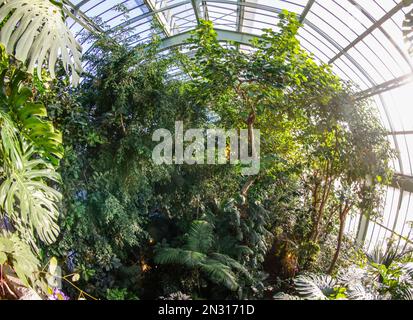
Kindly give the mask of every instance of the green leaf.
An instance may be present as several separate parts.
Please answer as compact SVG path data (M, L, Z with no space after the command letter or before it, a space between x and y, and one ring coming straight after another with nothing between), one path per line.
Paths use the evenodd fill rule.
M8 259L6 254L4 252L0 252L0 265L2 265L6 263Z
M58 264L58 262L56 258L54 257L53 256L50 260L49 265L49 273L53 275L55 275L57 270Z
M72 281L75 282L79 281L80 279L80 274L77 273L72 276Z

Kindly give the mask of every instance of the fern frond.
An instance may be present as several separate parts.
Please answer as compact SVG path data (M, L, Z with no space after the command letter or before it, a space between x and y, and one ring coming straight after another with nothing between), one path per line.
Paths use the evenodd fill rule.
M200 220L197 220L192 222L187 239L186 248L189 250L203 253L207 253L213 245L214 238L213 237L213 228L209 222Z
M232 291L236 291L239 287L236 278L235 274L231 271L230 267L226 266L219 262L212 259L208 259L205 263L201 264L201 270L207 274L209 279L213 282L217 284L222 285Z
M216 260L225 265L242 273L250 279L251 279L251 276L247 269L237 261L227 255L225 255L218 253L213 253L209 256L213 259Z
M162 248L157 251L154 259L156 264L178 264L183 265L190 268L199 266L205 261L206 257L204 254L197 252L185 250L177 248Z

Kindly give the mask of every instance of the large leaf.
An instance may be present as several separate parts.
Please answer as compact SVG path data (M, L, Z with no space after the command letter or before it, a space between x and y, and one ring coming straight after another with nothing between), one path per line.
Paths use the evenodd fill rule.
M231 270L231 268L223 264L218 262L211 259L205 263L201 265L201 270L207 274L209 279L213 282L217 284L223 285L229 289L233 291L237 290L239 286L237 282L237 279L235 275Z
M24 285L30 286L29 279L33 284L33 280L36 279L37 275L40 265L39 261L32 251L29 245L21 240L16 234L5 237L0 235L0 253L7 257L8 262Z
M82 70L81 65L81 53L82 49L71 33L64 21L61 8L48 0L0 0L0 22L6 21L0 31L0 42L5 45L8 53L14 55L17 59L26 63L31 74L37 66L38 75L41 80L41 68L47 64L52 79L56 77L55 72L55 66L58 59L60 57L66 72L72 76L72 83L76 85L79 81L79 76Z
M320 275L310 274L308 275L302 275L294 279L295 287L300 296L306 299L313 300L327 300L330 295L334 293L334 287L337 281L328 275Z
M58 165L59 161L63 156L62 133L55 129L52 122L47 118L48 114L45 106L41 103L36 103L32 102L33 98L33 93L31 88L25 85L28 78L28 74L11 66L6 65L3 69L0 80L5 88L0 94L0 100L5 112L9 112L24 136L34 144L40 154L49 160L55 165ZM0 44L0 52L3 52L2 47Z
M26 103L23 107L19 108L16 113L18 119L21 125L23 131L34 144L53 164L57 165L59 161L63 156L62 133L55 129L52 123L46 119L47 113L45 106L40 103Z
M190 250L205 253L212 247L213 241L213 230L212 225L205 221L197 220L192 222L188 236L187 241L187 248Z
M354 283L350 285L349 285L347 289L347 295L348 299L353 300L377 300L378 298L378 294L373 292L361 283Z
M10 128L11 124L7 120L7 116L3 115L0 119L4 120L1 132L2 139L1 144L3 150L14 150L7 153L13 154L17 161L9 161L5 152L4 173L4 179L0 187L0 207L7 215L11 220L16 228L24 235L30 237L31 233L30 230L34 230L41 240L47 243L51 243L55 241L59 231L58 225L56 223L58 216L58 210L57 205L61 198L61 194L57 191L47 185L46 181L51 180L59 183L60 177L52 165L37 157L33 148L23 141L18 142L12 133L11 138L6 135L8 131L13 132ZM34 245L34 239L29 239Z
M162 264L179 264L184 265L191 268L200 266L205 260L206 256L203 254L198 252L180 249L178 248L162 248L157 251L155 258L155 263Z

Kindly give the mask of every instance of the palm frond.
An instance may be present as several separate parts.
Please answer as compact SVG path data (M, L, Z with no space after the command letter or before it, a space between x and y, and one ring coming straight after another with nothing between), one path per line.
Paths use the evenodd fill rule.
M240 272L244 274L247 278L251 279L251 276L247 269L244 266L234 259L226 255L218 253L213 253L209 256L213 259L216 260L225 265L230 267L230 268Z
M191 268L199 266L205 261L206 257L204 254L197 252L175 248L161 248L157 250L154 260L156 264L180 264Z
M61 8L52 3L48 0L0 0L0 22L6 21L0 31L0 41L6 46L7 52L26 64L31 74L37 66L38 75L41 80L41 70L46 63L52 78L56 78L55 71L55 67L59 54L63 64L64 68L68 74L71 74L73 84L79 83L79 76L82 71L81 64L81 53L82 49L71 33L68 27L66 26Z
M213 282L217 284L222 285L232 291L236 291L239 286L237 282L235 274L231 270L231 268L217 261L210 259L201 265L201 270L207 274L209 279Z
M413 286L407 286L409 287L400 288L398 294L399 298L402 300L413 300Z
M198 252L207 253L210 249L212 247L214 238L213 237L213 228L209 222L200 220L197 220L192 222L187 239L186 248L189 250Z

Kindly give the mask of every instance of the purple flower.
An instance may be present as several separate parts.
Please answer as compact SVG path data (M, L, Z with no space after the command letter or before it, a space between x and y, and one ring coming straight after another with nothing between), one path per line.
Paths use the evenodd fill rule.
M52 293L53 294L49 295L49 300L69 300L69 297L64 294L60 289L56 288L54 288Z

